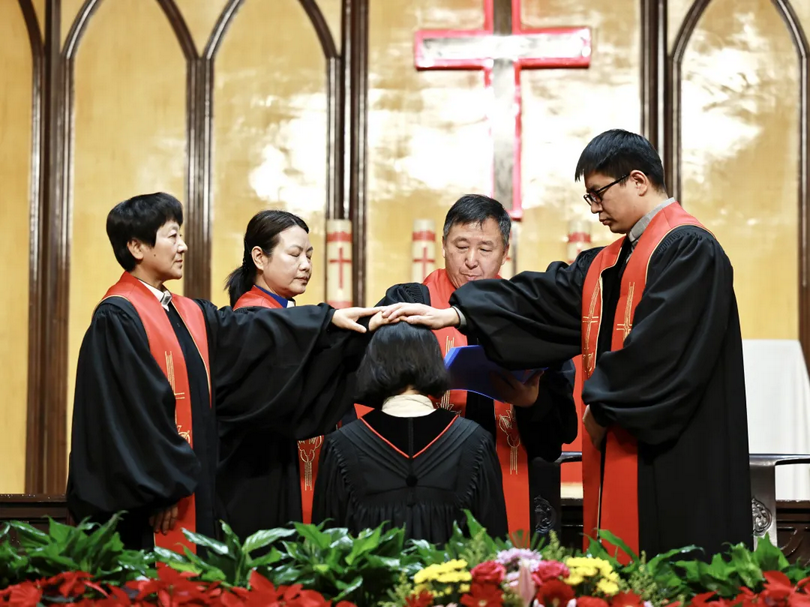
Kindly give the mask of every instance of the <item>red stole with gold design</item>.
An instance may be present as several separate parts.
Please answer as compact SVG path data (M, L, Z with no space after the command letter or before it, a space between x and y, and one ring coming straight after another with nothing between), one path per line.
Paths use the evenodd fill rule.
M179 342L165 310L152 292L139 280L126 271L116 284L109 289L104 298L121 297L133 305L145 329L151 353L164 373L175 396L175 421L178 433L193 447L193 432L190 388L185 359ZM194 341L208 374L209 406L211 397L210 370L207 333L204 316L199 306L191 300L177 295L172 295L172 302ZM196 553L196 545L186 539L181 529L196 531L195 495L191 494L178 503L179 516L174 529L165 535L158 533L153 536L156 546L180 552L184 546Z
M639 546L638 479L638 452L636 440L625 430L614 424L607 429L604 454L595 448L587 438L582 439L583 448L584 532L593 535L596 528L608 530L621 539L638 554ZM639 239L623 272L611 339L611 350L621 349L632 328L635 309L644 293L650 259L661 242L675 228L686 225L703 226L677 203L672 203L656 214ZM591 377L595 368L602 313L602 273L617 264L625 236L602 250L592 262L584 283L582 305L582 364L585 382ZM622 553L619 558L629 563L629 557ZM602 479L602 460L604 456L604 476Z
M509 532L514 537L515 532L523 531L527 540L532 530L529 483L529 466L527 454L521 443L513 408L511 404L494 401L496 424L496 449L502 472L504 493L506 502ZM430 293L432 307L443 309L450 307L449 300L455 289L449 279L444 269L438 269L431 273L424 282ZM434 331L444 355L452 348L467 345L467 338L454 327ZM451 410L460 415L465 416L467 391L452 390L445 394L438 406Z
M311 522L315 480L317 476L320 449L324 439L324 436L317 436L306 440L298 441L299 469L302 503L302 520L306 525ZM284 309L278 301L260 288L253 286L251 290L241 296L233 307L235 310L247 307L259 307L279 309Z

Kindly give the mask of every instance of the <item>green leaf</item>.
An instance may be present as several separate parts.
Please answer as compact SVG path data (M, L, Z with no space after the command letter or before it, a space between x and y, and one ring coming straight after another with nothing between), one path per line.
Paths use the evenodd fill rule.
M328 548L331 543L330 535L321 531L318 526L312 525L306 525L302 523L295 523L295 527L299 534L305 541L309 541L317 548L322 550ZM345 529L344 532L348 533Z
M183 529L184 535L191 541L199 546L202 546L220 555L228 555L230 552L226 545L218 541L203 535L199 534Z
M363 576L356 576L351 582L347 584L342 582L338 582L338 586L341 591L338 595L334 597L334 601L340 601L345 599L355 591L363 586Z
M295 530L291 529L278 528L275 529L259 531L248 537L243 546L243 550L248 553L267 546L274 543L280 539L289 537L295 534Z
M352 546L350 554L345 559L346 563L350 566L354 564L358 557L377 548L380 544L381 528L379 527L369 535L358 537Z
M282 554L277 549L273 548L268 554L262 556L255 559L252 559L249 563L251 569L254 568L262 567L274 564L278 562L282 559Z
M780 549L771 543L769 535L766 535L758 539L756 549L754 553L755 558L759 566L762 571L784 571L791 565Z
M625 552L630 557L632 561L637 562L639 559L637 554L622 540L608 530L603 529L598 531L598 535Z
M26 523L18 521L10 521L8 524L15 530L22 546L26 548L47 545L50 541L50 537L45 533Z

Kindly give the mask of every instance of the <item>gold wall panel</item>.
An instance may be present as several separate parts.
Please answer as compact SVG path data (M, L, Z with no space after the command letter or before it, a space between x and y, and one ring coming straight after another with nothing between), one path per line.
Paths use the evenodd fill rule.
M269 208L284 209L301 216L310 228L310 238L314 248L313 279L299 303L317 303L325 300L325 246L327 101L324 58L314 28L297 0L274 2L248 0L235 16L216 58L215 71L213 144L212 257L211 268L212 302L227 306L228 298L223 286L227 275L241 263L244 231L250 218L258 211Z
M186 69L184 57L170 25L156 2L137 0L104 1L89 23L75 61L75 92L73 202L71 221L68 399L68 424L71 420L76 363L79 348L95 307L109 286L116 281L122 270L115 259L105 231L106 215L116 203L137 194L166 190L183 200L186 169L185 95ZM176 292L182 293L181 282L170 282L167 287Z
M180 10L192 36L199 54L203 52L214 27L220 15L228 0L206 0L202 2L198 0L174 0Z
M40 29L44 37L45 25L46 10L45 8L46 4L46 0L33 0L32 3L34 7L37 17L38 24Z
M696 0L667 0L667 18L668 40L668 47L671 52L679 30L689 10Z
M744 338L794 339L798 338L798 210L799 76L797 55L785 24L769 0L713 0L702 17L684 54L682 96L682 204L716 234L733 264Z
M322 13L331 32L337 49L340 54L341 51L341 33L342 29L341 25L342 13L342 0L316 0L316 3ZM370 0L372 6L376 0ZM372 7L370 10L376 10L376 7Z
M384 0L372 1L370 15L369 54L367 200L367 304L376 303L390 285L411 280L411 240L413 219L434 219L438 244L445 214L454 201L465 193L487 193L491 172L485 90L483 73L476 71L417 71L414 66L413 41L417 29L475 29L483 27L484 14L481 0ZM437 257L437 267L444 267L441 259Z
M63 44L85 0L61 0L61 39ZM102 6L111 2L115 3L118 0L100 0ZM43 12L43 23L44 21L44 10Z
M522 74L523 118L522 177L524 217L521 227L517 270L544 270L551 261L566 260L568 225L572 219L582 220L590 227L593 246L611 243L616 237L597 222L582 198L584 185L574 181L575 167L582 150L593 137L608 129L621 128L637 132L640 127L640 10L638 0L614 0L610 3L581 2L573 5L567 0L524 0L523 22L526 27L583 26L591 27L593 43L591 65L585 69L524 70Z
M0 280L6 287L0 294L0 308L4 311L0 320L0 384L3 388L3 397L0 401L0 417L3 421L3 439L0 443L0 493L23 493L25 486L25 447L27 408L28 316L29 258L29 200L31 149L32 61L26 26L18 2L0 2L0 181L4 193L0 200L0 224L4 230L0 242Z

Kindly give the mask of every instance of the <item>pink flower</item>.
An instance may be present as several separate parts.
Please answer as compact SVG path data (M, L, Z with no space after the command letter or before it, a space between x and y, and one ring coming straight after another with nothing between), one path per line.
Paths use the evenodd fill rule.
M541 561L534 571L535 575L539 578L542 583L553 579L567 578L570 574L568 569L562 562L547 560L549 561Z

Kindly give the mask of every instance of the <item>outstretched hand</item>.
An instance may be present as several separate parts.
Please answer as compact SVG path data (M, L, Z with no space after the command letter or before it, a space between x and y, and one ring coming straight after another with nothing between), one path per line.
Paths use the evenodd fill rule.
M351 307L336 310L332 319L332 324L339 328L354 331L360 333L364 333L368 330L357 322L361 318L378 314L384 308L373 308Z
M531 376L525 383L521 383L511 374L502 375L494 372L490 374L490 378L499 395L503 395L503 401L511 404L517 407L526 408L533 406L537 400L539 392L539 383L544 371L539 371Z
M583 424L590 437L592 443L594 447L601 450L607 429L606 427L600 425L595 419L591 410L590 405L588 405L585 410L583 418Z
M423 325L431 329L435 330L458 325L460 321L457 313L453 308L441 309L434 308L423 304L409 303L398 303L387 307L383 311L383 318L389 323L401 320L410 324L414 324Z

